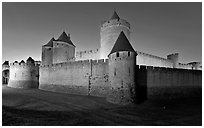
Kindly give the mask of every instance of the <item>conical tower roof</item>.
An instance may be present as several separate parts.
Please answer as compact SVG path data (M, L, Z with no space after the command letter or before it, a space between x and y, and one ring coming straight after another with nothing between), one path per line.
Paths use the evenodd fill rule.
M130 51L135 52L135 51L131 45L129 41L125 35L123 31L119 34L119 36L116 41L109 55L108 56L113 53L115 52L124 51Z
M54 37L45 45L42 46L48 46L53 47L53 41L55 41Z
M70 36L69 38L65 32L64 31L56 41L60 41L65 42L75 47L75 46L70 39Z
M30 56L27 60L27 63L34 63L34 58L33 60Z
M111 20L114 19L120 19L120 18L116 12L115 10L111 18Z

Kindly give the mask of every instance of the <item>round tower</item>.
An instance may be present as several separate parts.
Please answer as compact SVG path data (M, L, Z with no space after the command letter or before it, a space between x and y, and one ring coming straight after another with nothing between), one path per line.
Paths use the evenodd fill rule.
M129 41L130 39L130 24L125 20L120 18L114 10L114 13L110 19L101 24L100 35L100 52L101 50L100 58L102 59L106 59L108 58L108 54L110 53L112 48L113 48L115 42L120 33L121 32L123 31L128 39Z
M49 65L53 63L53 41L55 41L55 40L53 37L47 44L42 46L42 65Z
M112 102L110 103L123 104L133 103L136 101L135 82L135 78L136 58L136 53L129 42L127 38L123 32L121 32L116 42L109 55L108 54L109 60L109 77L110 89L107 97L107 101Z
M179 53L173 53L175 54L171 54L167 56L167 59L171 61L173 64L173 68L178 68L178 65Z
M53 41L53 64L58 63L67 62L71 60L74 60L75 56L75 46L70 39L70 33L68 36L64 31L57 40Z
M9 87L18 88L38 88L39 84L39 67L34 64L34 61L30 56L25 63L23 61L19 63L17 62L11 63L10 66L10 78L8 84Z

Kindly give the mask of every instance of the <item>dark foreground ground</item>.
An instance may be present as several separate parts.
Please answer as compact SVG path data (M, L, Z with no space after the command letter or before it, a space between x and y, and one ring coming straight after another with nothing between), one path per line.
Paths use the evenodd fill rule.
M56 93L33 89L28 90L24 89L14 89L3 86L2 91L2 102L3 106L2 113L3 126L10 125L16 126L21 125L30 125L35 125L61 126L66 125L85 126L89 125L100 126L109 126L113 125L118 126L134 126L134 125L138 126L147 125L145 126L166 125L172 125L176 126L181 125L187 126L185 125L202 125L202 102L201 98L197 98L179 99L170 101L164 100L149 100L141 104L137 105L133 105L123 106L111 104L106 102L105 98L94 97L90 96L83 96L67 94Z

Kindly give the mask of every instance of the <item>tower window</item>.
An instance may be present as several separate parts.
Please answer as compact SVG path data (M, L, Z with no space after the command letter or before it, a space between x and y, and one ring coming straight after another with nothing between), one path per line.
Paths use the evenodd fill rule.
M114 68L114 76L116 76L116 68Z
M130 56L130 52L128 52L128 56Z
M119 52L117 52L116 55L116 57L119 57Z

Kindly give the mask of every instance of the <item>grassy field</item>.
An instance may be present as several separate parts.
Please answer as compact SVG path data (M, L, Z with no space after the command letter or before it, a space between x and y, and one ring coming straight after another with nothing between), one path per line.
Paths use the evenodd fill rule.
M2 112L3 126L11 125L14 126L36 126L40 126L44 125L49 126L62 126L64 125L85 126L140 126L146 125L147 126L155 126L160 125L164 126L169 125L178 126L182 125L184 126L188 125L192 126L198 125L202 125L202 102L201 98L194 98L171 100L149 100L141 104L124 106L112 104L107 102L104 98L89 96L84 96L49 92L36 89L16 89L10 88L3 86L2 91L2 102L3 106Z

